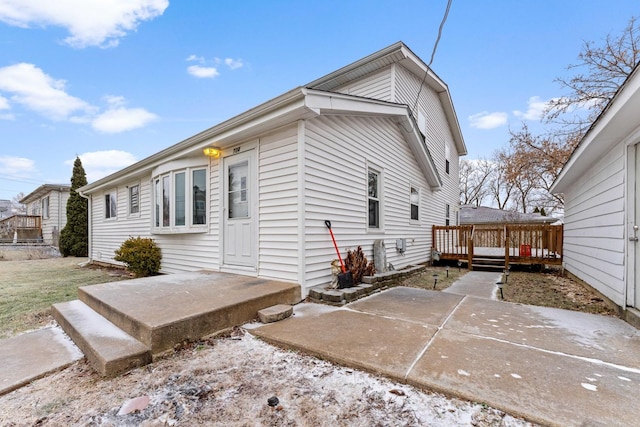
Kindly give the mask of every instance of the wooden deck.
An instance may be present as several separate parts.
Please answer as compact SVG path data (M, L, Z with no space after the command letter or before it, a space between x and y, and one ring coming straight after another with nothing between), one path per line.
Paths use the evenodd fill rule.
M497 259L504 259L504 269L509 268L510 264L538 264L561 265L563 258L562 250L563 234L563 225L526 225L505 224L498 226L433 226L432 230L433 242L433 255L442 260L457 260L467 263L471 270L474 258L487 257Z

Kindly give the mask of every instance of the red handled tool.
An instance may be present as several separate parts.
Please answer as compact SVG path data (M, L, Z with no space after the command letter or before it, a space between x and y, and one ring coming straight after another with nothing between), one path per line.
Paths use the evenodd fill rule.
M353 280L351 272L347 270L344 264L333 233L332 231L331 224L330 220L325 220L325 225L329 230L341 267L342 273L338 274L338 288L347 288L353 286Z

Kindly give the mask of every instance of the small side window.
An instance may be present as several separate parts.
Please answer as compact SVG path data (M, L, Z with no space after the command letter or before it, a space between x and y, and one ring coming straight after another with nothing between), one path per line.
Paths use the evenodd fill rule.
M368 172L368 224L369 228L380 229L380 174L376 171L369 169Z
M115 191L105 194L105 219L113 218L117 218L117 196Z
M139 185L134 185L129 187L128 191L129 195L129 214L138 214L140 209L139 192Z
M419 206L420 198L418 189L412 186L410 189L410 216L411 220L415 221L419 221Z

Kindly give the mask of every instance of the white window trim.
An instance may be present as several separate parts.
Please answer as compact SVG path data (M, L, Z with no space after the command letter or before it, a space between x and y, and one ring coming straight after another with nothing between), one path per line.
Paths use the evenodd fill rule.
M199 165L166 171L153 177L151 181L151 234L178 234L201 233L208 231L211 220L211 214L209 209L211 192L209 168L205 165ZM205 224L193 224L193 171L203 170L205 174L206 192L207 190L206 199ZM170 194L169 217L169 226L156 226L156 181L159 180L162 187L162 179L169 176ZM175 225L175 176L180 173L185 173L185 219L186 217L185 225ZM162 224L162 218L163 212L161 208L159 213L160 217L160 224Z
M366 229L367 233L376 234L384 233L385 218L384 217L384 208L385 204L384 197L384 184L385 180L384 175L384 169L368 161L366 162L365 181L365 201L366 199L365 207ZM369 203L368 180L369 172L371 171L378 174L378 199L379 203L378 205L379 209L378 213L379 217L379 226L376 228L369 226Z
M110 215L111 211L107 212L106 198L103 198L104 214L104 219L107 221L113 221L117 220L118 216L118 192L116 187L115 189L108 191L104 192L104 197L114 195L115 203L115 214L114 216L107 216L108 213Z
M409 189L409 216L410 224L420 224L421 220L421 214L422 210L421 206L422 194L421 189L420 187L416 185L410 184ZM413 204L411 201L411 192L412 188L416 190L418 195L418 200L417 204L418 208L418 219L413 219L412 216L411 208Z

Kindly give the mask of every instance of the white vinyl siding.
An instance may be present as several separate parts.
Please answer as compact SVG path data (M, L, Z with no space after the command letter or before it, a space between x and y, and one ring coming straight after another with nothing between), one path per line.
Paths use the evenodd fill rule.
M64 191L52 191L44 198L48 198L48 206L49 214L48 218L42 218L42 232L43 242L49 244L54 244L54 232L58 233L63 229L66 224L66 205L70 194L68 189Z
M626 245L624 234L625 215L624 210L625 176L626 171L625 167L624 144L619 144L589 169L587 173L574 183L565 196L564 259L566 269L592 286L620 306L625 306L624 295L624 252Z
M450 205L450 214L449 223L457 214L459 207L459 154L456 150L450 126L448 122L438 94L431 88L425 84L420 90L421 78L415 75L402 66L396 65L394 74L396 78L395 86L395 92L393 101L408 105L412 108L416 100L416 94L420 92L420 97L416 107L419 112L426 115L426 128L425 139L427 147L443 182L443 186L441 191L433 193L433 198L428 210L423 210L424 216L420 219L429 224L443 225L447 222L445 217L446 205ZM447 167L447 154L449 158L449 173L446 173Z
M298 278L299 263L298 250L298 239L303 237L298 236L298 218L302 213L298 212L298 195L297 186L298 182L297 137L297 124L260 138L258 176L259 219L258 266L259 276L297 282Z
M91 213L92 223L92 251L90 255L95 261L120 264L113 260L114 252L128 237L150 237L154 239L162 251L161 273L173 273L206 269L219 269L219 243L218 224L219 198L217 191L219 177L218 172L218 159L212 159L212 164L209 176L209 185L215 189L210 197L209 214L211 219L211 226L206 228L206 232L191 234L177 234L173 235L151 234L152 216L152 181L150 175L141 178L139 197L140 201L140 215L136 216L120 217L116 220L104 220L104 193L97 192L91 196L93 201ZM118 200L126 201L128 193L126 186L118 187Z
M431 242L431 227L418 224L410 224L410 205L407 201L407 190L412 185L421 190L420 211L426 212L433 200L433 194L408 145L404 140L396 123L392 119L332 116L315 118L306 122L305 194L306 218L305 236L306 248L306 287L329 283L330 277L330 262L337 256L324 221L329 219L342 255L361 246L367 257L371 260L374 239L383 239L387 247L387 261L397 267L428 261ZM385 172L381 190L384 198L381 215L384 219L384 233L367 233L368 218L367 199L367 160ZM397 238L407 238L407 250L404 257L393 250Z
M334 92L344 93L352 95L388 101L392 101L392 80L391 65L389 67L356 81L335 89Z

